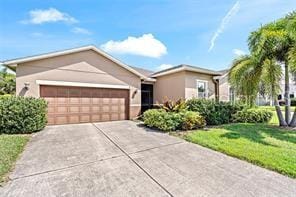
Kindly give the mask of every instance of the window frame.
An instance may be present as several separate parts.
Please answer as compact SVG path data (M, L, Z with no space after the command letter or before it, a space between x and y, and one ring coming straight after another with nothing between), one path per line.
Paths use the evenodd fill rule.
M207 80L203 80L197 79L196 82L197 98L205 99L209 98L209 94L208 96L209 90L208 81ZM205 84L205 94L204 92L205 96L203 97L199 97L199 92L198 88L199 82L201 82Z

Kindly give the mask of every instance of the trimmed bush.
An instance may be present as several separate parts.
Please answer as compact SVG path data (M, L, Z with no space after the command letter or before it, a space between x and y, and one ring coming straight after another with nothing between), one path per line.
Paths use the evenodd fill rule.
M181 123L181 118L180 114L172 112L167 112L163 109L152 109L144 112L143 116L144 124L149 127L153 127L163 131L172 131L177 129Z
M47 123L46 114L47 107L47 103L44 99L28 97L22 97L11 96L7 97L0 97L0 133L13 134L20 134L31 133L43 129Z
M272 111L264 109L254 108L250 108L252 109L247 109L240 111L233 115L233 121L235 122L252 123L268 123L271 119L273 115Z
M204 117L207 123L207 125L214 125L225 124L230 123L232 119L232 115L239 111L243 110L245 106L240 104L232 104L229 102L215 102L214 100L200 99L193 98L193 99L188 100L186 103L188 110L192 111L199 112L200 115Z
M182 118L182 122L181 126L182 130L190 130L198 128L202 128L206 125L206 121L205 121L204 117L203 117L196 112L190 111L186 111L181 113Z
M296 98L292 98L291 101L291 106L296 106Z
M188 130L188 129L201 128L205 126L205 121L203 117L201 116L196 112L183 111L178 113L176 112L168 112L163 109L152 109L144 112L143 116L144 124L149 127L156 128L163 131L174 131L179 129Z

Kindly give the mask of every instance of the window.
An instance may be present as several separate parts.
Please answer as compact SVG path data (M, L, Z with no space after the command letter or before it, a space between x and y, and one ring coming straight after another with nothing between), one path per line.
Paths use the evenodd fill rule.
M235 101L235 92L234 88L230 87L229 90L229 101L232 103L236 102Z
M208 96L208 82L206 81L202 81L198 80L197 83L197 88L198 98L207 98Z

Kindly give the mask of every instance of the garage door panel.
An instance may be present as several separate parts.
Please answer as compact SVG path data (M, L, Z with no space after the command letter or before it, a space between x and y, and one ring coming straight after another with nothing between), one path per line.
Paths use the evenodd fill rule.
M58 116L59 115L55 116L55 124L68 124L68 119L66 115Z
M68 112L68 108L65 106L64 106L60 105L62 106L56 106L55 108L55 112L58 114L66 114Z
M89 115L80 115L80 122L83 123L91 122L91 116Z
M57 96L60 97L68 97L69 95L68 96L69 90L68 88L58 88L57 91Z
M92 106L92 113L99 113L101 111L101 107L99 106Z
M56 98L55 99L55 103L59 105L66 104L68 103L68 97L58 97Z
M70 116L69 114L69 123L73 124L76 123L80 123L79 116L80 115L75 115L71 114Z
M70 87L44 86L40 86L40 92L41 96L48 102L48 124L65 124L74 123L95 122L115 120L123 120L128 118L128 112L129 90L110 89L94 88Z
M81 104L90 104L92 99L90 98L85 97L81 98Z
M69 106L68 112L71 113L79 113L80 111L80 107L78 106Z

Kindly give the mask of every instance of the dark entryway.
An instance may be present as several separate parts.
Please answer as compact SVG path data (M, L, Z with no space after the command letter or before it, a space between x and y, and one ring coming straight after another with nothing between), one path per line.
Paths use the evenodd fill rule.
M151 84L141 84L141 111L142 113L148 109L151 109L153 106L153 85Z

